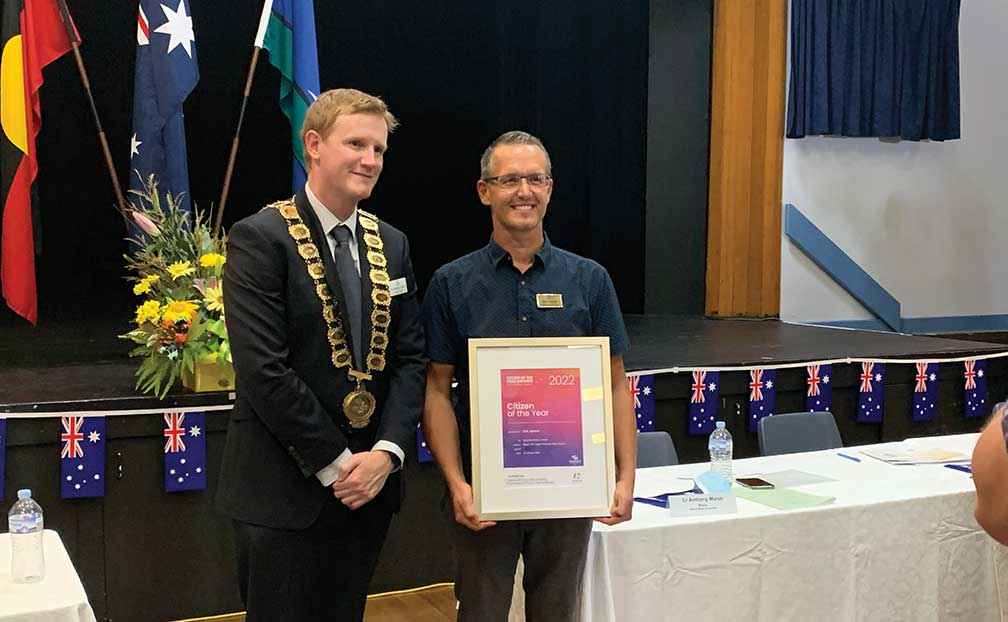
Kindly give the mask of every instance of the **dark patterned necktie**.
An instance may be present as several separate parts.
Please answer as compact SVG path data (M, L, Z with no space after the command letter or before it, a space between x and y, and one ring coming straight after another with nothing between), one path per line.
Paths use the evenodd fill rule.
M359 368L361 361L362 334L361 287L360 277L350 250L350 241L353 234L345 224L333 228L330 234L337 243L335 248L334 257L344 298L344 302L350 325L354 357Z

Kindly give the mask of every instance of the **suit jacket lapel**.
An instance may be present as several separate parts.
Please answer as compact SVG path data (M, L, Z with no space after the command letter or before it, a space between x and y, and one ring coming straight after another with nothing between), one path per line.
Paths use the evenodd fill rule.
M303 189L295 196L295 203L301 217L311 231L312 238L322 257L325 270L325 280L333 297L335 306L341 318L344 331L344 337L352 354L353 344L349 320L347 315L344 295L341 286L328 238L312 208Z

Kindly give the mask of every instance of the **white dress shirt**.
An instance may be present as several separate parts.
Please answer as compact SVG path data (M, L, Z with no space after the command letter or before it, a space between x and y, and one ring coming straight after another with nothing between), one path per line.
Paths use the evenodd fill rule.
M327 209L306 184L304 188L308 200L326 233L326 239L330 254L335 258L334 254L336 250L331 232L337 226L346 225L352 233L348 246L359 275L360 271L360 265L356 233L357 219L358 215L356 207L346 219L341 221ZM352 455L348 447L331 463L316 473L317 477L323 485L329 486L336 481L339 466ZM393 460L393 472L399 469L404 464L405 456L403 449L394 442L382 439L374 444L372 451L382 450L395 455L399 460L399 466L395 465Z

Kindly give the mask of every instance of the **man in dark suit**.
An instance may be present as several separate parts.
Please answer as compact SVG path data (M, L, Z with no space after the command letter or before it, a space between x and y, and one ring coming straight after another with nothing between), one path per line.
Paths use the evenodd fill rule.
M388 135L398 123L380 99L349 88L322 93L307 111L302 134L309 182L293 199L272 204L231 227L224 276L224 307L236 374L236 400L223 457L216 505L234 520L239 586L249 620L362 620L367 588L392 515L401 503L403 452L413 440L423 401L425 360L415 281L405 234L356 206L369 196L382 170Z

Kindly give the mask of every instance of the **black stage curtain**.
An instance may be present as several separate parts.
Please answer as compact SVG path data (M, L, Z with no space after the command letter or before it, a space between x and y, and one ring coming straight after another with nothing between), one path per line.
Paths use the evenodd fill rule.
M625 312L640 312L643 307L645 144L649 4L644 0L614 4L608 0L473 2L465 0L398 0L394 2L315 2L322 87L351 86L383 96L403 124L391 138L384 173L373 197L363 205L407 232L421 288L439 265L486 244L490 233L490 216L475 194L479 158L486 145L504 130L524 129L542 137L552 156L556 185L545 226L555 244L599 261L611 272ZM41 322L88 324L99 318L119 317L128 322L135 300L123 277L124 227L113 206L114 200L73 60L67 56L48 68L42 94L43 127L39 141L41 224L45 252L38 262ZM192 2L201 79L185 104L192 199L204 210L218 199L262 2ZM68 1L83 38L82 50L121 180L127 180L136 35L136 4ZM266 202L291 195L289 127L277 104L277 70L261 58L254 82L224 226L259 210ZM0 327L19 323L5 307L0 312Z
M944 140L960 138L960 113L958 28L960 0L791 0L791 62L787 138L821 135L897 137L914 140Z

